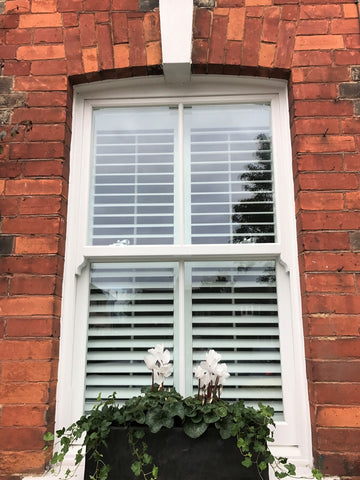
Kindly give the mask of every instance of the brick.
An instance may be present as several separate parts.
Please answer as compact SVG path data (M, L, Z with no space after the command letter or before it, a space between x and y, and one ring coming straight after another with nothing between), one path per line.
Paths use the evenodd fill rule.
M348 67L322 66L315 66L311 67L293 68L292 73L292 78L295 83L300 82L341 82L346 81L349 77L349 71Z
M2 235L0 238L0 255L10 255L13 251L14 237L12 236L6 236ZM2 211L2 215L4 215L3 209Z
M34 44L47 43L62 43L63 41L63 32L61 28L57 27L58 28L41 28L35 29L34 34Z
M23 274L29 273L30 274L42 274L49 275L59 273L61 273L59 267L59 259L54 256L46 256L35 256L19 257L7 257L2 259L2 272L5 273L14 274L18 273Z
M162 62L162 55L161 46L160 42L151 42L146 45L146 54L147 62L146 60L147 65L160 65Z
M300 9L300 19L309 19L324 18L326 19L339 17L343 16L342 15L341 5L329 5L327 1L325 5L302 5Z
M29 382L49 382L56 374L56 368L52 365L56 362L52 362L48 360L34 360L30 359L7 361L6 360L2 362L2 366L1 377L2 381L8 384L14 382L16 383L23 382L18 385L13 385L13 392L7 397L7 403L16 403L20 402L28 404L33 402L38 403L43 399L46 389L41 389L40 393L37 386L40 384L32 384ZM27 401L26 392L29 388L33 393L30 397L30 402ZM16 397L17 393L21 393L26 397L18 398ZM23 381L28 383L24 385ZM36 398L33 397L35 393Z
M342 155L338 154L302 154L297 156L297 167L298 171L302 171L306 172L313 171L324 171L328 172L337 171L342 169Z
M29 12L30 10L29 0L7 0L6 4L5 5L5 13L9 14L16 13L20 13Z
M319 118L314 119L312 118L296 118L295 121L295 127L297 135L306 134L321 134L325 135L330 134L339 134L339 120L335 118L325 118L327 119Z
M37 318L33 317L29 318L23 318L9 318L7 321L6 330L6 334L7 338L12 337L14 338L19 337L25 338L26 337L36 337L34 338L46 337L59 336L59 321L55 320L51 317L45 318Z
M219 64L224 64L225 48L226 36L228 20L228 16L222 16L216 15L213 19L212 33L210 41L209 60L210 63Z
M358 182L357 178L355 174L347 173L304 173L299 176L299 180L301 188L305 190L349 190L358 188Z
M81 46L85 47L94 46L96 41L95 19L94 14L87 13L85 14L80 14L79 18L80 36ZM114 34L115 37L115 31Z
M242 52L242 44L241 42L233 41L228 41L227 43L226 41L225 56L225 61L226 65L239 65L241 64Z
M11 474L15 471L21 471L28 474L42 474L45 466L47 462L47 456L44 451L34 452L36 451L16 452L5 452L0 453L0 463L2 466L2 472ZM5 479L1 476L1 480L16 480L16 477L5 477Z
M358 50L349 50L345 51L336 51L334 52L335 64L338 65L349 65L353 64L360 63L360 54Z
M58 253L59 245L58 238L54 237L46 237L42 238L38 236L34 237L17 237L15 245L14 254L53 254Z
M335 34L345 34L352 33L357 34L359 31L359 23L358 19L332 19L330 25L330 33Z
M343 8L343 17L346 18L358 18L358 13L356 4L344 4L342 8Z
M19 23L19 28L34 28L55 27L62 27L61 17L61 13L51 13L37 14L33 13L31 14L25 14L20 16Z
M130 66L141 66L146 64L145 51L144 35L143 28L143 22L141 18L130 18L128 24L128 29L130 52L129 50L130 62Z
M283 20L297 20L298 16L298 6L296 5L284 5L283 7L282 5L281 18Z
M359 162L360 158L359 154L345 154L344 157L344 170L349 171L358 171Z
M31 64L31 74L36 75L50 75L48 74L57 75L67 74L67 64L65 60L61 59L59 60L55 60L33 61Z
M245 25L245 30L243 46L243 57L242 64L248 66L257 66L258 64L259 51L261 31L262 25L262 20L257 18L246 18Z
M353 337L358 335L360 326L358 318L353 315L319 315L315 314L306 318L307 324L307 334L314 337L320 337L322 336L327 337L334 336L332 337L340 336L344 337L346 336ZM333 277L337 277L336 273ZM332 274L325 274L328 275Z
M324 117L327 116L341 116L352 115L353 106L351 102L341 101L343 102L336 102L329 100L311 101L302 100L298 101L295 101L295 115L308 117L311 111L311 116L315 117L320 116ZM327 136L323 138L325 143L326 138L329 144L337 139L341 142L342 141L341 137L333 137ZM346 144L351 138L347 138L345 142ZM336 145L333 146L336 148Z
M325 271L332 272L330 271L347 272L356 272L360 271L360 259L358 254L347 252L330 252L326 253L322 252L310 252L304 255L305 269L310 272L315 271L323 272Z
M352 230L360 228L360 213L356 212L335 212L303 212L300 217L303 230L315 230L319 229L330 230Z
M46 418L47 407L44 405L4 405L2 408L2 412L0 422L1 427L11 426L45 426Z
M339 49L344 48L344 43L342 35L316 35L302 36L298 35L295 40L295 50L324 50Z
M31 340L4 340L0 341L0 356L1 360L14 360L18 361L23 360L48 360L57 355L57 342L48 339L44 340L33 339ZM35 400L32 395L28 395L27 401L14 394L9 390L7 393L5 388L3 386L3 393L5 390L6 394L6 397L0 395L4 403L40 403L44 395L44 390L47 394L47 389L34 389L38 396ZM23 384L18 387L26 389L30 385L23 385ZM35 387L39 387L39 385L35 383Z
M82 49L82 59L84 71L85 73L90 72L94 72L98 71L99 68L98 63L97 52L97 48L96 47L92 48ZM115 61L116 63L116 58Z
M345 196L346 202L346 207L350 209L360 209L360 192L356 191L358 192L350 192L346 193L346 198Z
M196 38L193 42L192 55L192 63L196 65L197 64L206 64L208 55L209 45L207 40L197 39Z
M83 6L82 5L82 0L58 0L58 11L61 12L74 12L81 11Z
M113 58L113 49L112 45L111 34L109 25L97 25L98 53L99 51L99 63L100 69L110 69L114 67Z
M341 475L344 480L360 480L358 476L354 476L360 471L360 461L358 453L354 453L342 452L341 454L337 453L325 452L327 453L321 453L321 462L317 462L321 464L321 469L324 474L328 475L337 476ZM347 477L351 474L351 478Z
M27 104L31 107L50 107L56 111L55 107L66 107L67 103L67 96L66 92L29 92L27 95ZM41 121L41 116L39 114L37 122L40 123ZM28 110L29 114L32 112L32 109ZM24 119L27 117L25 115Z
M145 14L144 19L144 34L145 42L153 42L161 40L160 31L160 20L158 12L150 12Z
M244 35L245 21L245 10L238 8L231 8L229 12L229 17L227 35L227 40L236 40L238 41L243 40Z
M36 234L59 233L60 225L60 218L43 217L39 216L40 217L26 217L8 218L4 218L3 223L3 233L30 234Z
M18 297L6 297L0 298L0 313L3 315L48 315L53 313L54 307L54 299L50 296L38 296L34 297L28 296L20 296Z
M275 6L276 7L271 7L265 10L263 24L262 42L269 42L276 43L277 39L278 30L280 19L280 8Z
M332 63L331 53L324 51L298 51L294 52L293 59L293 67L299 66L303 66L307 67L310 65L318 66L325 65L331 65ZM300 74L301 70L298 69L298 75Z
M276 50L276 46L272 44L263 43L262 42L260 46L259 57L259 66L268 67L272 67L274 63L275 54Z
M217 6L220 7L242 7L244 4L244 0L217 0Z
M352 428L360 427L360 407L350 406L352 407L319 407L316 420L317 425L324 427L354 427Z
M30 44L32 36L30 31L26 29L19 29L17 30L9 30L6 34L5 36L6 44L11 45L21 45Z
M360 296L352 295L341 295L330 294L326 295L312 295L305 299L304 298L304 303L307 313L346 314L355 314L359 312L360 304ZM354 343L354 350L351 355L357 357L360 353L360 335L358 341ZM338 351L340 358L342 355ZM345 351L342 356L346 356ZM332 357L323 357L327 359Z
M4 64L3 74L6 75L12 76L13 75L29 75L30 71L30 62L28 61L24 61L20 62L13 60L9 60ZM15 95L14 95L8 99L14 101L15 99L19 99L18 102L22 101Z
M115 12L111 14L113 15L112 16L113 36L115 45L116 44L121 43L127 43L128 41L128 23L127 16L125 13Z
M346 451L349 452L358 452L358 447L360 440L360 429L350 428L344 429L338 428L335 436L333 429L329 428L321 428L317 430L317 436L319 448L329 451L336 452Z
M279 68L290 68L292 61L292 56L294 51L295 33L295 22L281 21L280 23L278 37L278 44L276 57L275 62L275 66Z
M38 142L34 143L14 144L16 143L10 145L10 159L29 159L33 158L37 159L48 158L59 158L64 156L64 147L63 143L59 142L48 142L44 144L43 142Z
M138 11L138 0L113 0L113 10L126 11Z
M199 8L195 10L194 31L194 38L210 38L212 16L210 10L206 9L199 9ZM232 11L236 11L236 9L231 9L229 17ZM230 19L229 21L229 31L230 29ZM230 34L228 33L228 39Z
M355 141L353 136L325 135L318 136L315 135L311 136L299 136L296 140L297 152L317 152L321 153L326 152L334 152L355 151Z
M15 90L22 91L39 91L41 92L46 91L62 91L67 90L68 80L66 76L58 76L54 77L45 75L44 76L32 77L20 77L16 78L15 83Z
M299 199L300 207L305 210L342 210L344 206L343 193L307 192L300 192Z
M354 276L350 274L340 274L328 273L324 274L307 274L305 277L305 287L307 291L316 292L333 292L354 293L355 289ZM354 325L354 319L351 319Z
M39 179L35 180L27 179L22 179L18 180L8 180L6 184L5 193L8 195L36 195L61 194L63 188L61 179Z
M80 39L80 32L79 28L75 27L76 28L67 28L65 31L65 47L67 63L69 75L74 75L83 73L82 64L82 59Z
M343 360L353 358L355 359L359 357L360 347L360 337L324 338L320 338L314 339L309 339L309 345L310 353L312 358L326 360L335 359L339 359ZM327 389L321 393L319 386L315 400L319 403L342 403L345 397L347 400L348 404L359 403L360 401L360 385L356 384L344 385L337 384L338 390L336 392L336 386L330 384Z
M63 26L66 28L75 27L79 26L78 17L77 13L64 13L62 14Z
M11 428L7 427L3 427L0 431L0 449L7 451L21 451L41 449L44 443L42 438L45 432L44 428L35 427L31 428L20 427L16 429Z
M84 10L90 11L99 10L109 10L110 8L110 0L102 0L102 2L100 3L96 0L84 0Z
M297 34L300 35L304 35L327 34L329 29L329 20L301 20L303 21L299 21L298 25Z
M57 8L57 1L55 0L32 0L31 7L31 12L36 13L45 13L56 12Z
M356 382L360 383L360 360L340 360L325 361L321 360L311 362L311 373L313 381L330 382Z

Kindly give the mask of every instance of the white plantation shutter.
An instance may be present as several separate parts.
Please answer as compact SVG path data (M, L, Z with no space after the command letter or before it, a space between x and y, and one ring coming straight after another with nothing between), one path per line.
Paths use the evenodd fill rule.
M167 107L142 109L103 109L95 111L93 167L93 177L91 195L92 212L90 218L90 240L93 245L123 244L127 245L158 244L173 244L174 226L174 159L176 118L175 113Z
M174 288L177 266L173 264L155 264L149 263L140 265L116 263L112 264L92 264L89 304L88 345L86 376L85 409L89 410L101 391L103 398L116 391L119 401L140 393L141 387L151 385L151 374L143 361L145 353L150 346L163 342L171 352L173 350L174 322ZM172 385L172 378L166 384Z
M223 244L234 243L274 243L275 237L272 161L271 154L270 109L269 105L245 105L232 105L192 107L191 111L186 110L185 123L190 130L191 156L191 214L192 218L191 237L192 243L208 244L219 243Z
M92 181L90 191L89 241L92 245L102 247L118 245L122 252L129 246L156 245L181 245L181 238L188 244L222 244L225 257L224 261L189 261L180 254L170 263L158 261L154 255L151 262L140 257L134 264L122 261L92 263L89 294L88 331L86 370L85 408L89 409L100 392L106 396L116 391L118 399L122 401L140 392L142 386L150 385L151 376L143 361L147 349L159 343L172 352L174 363L174 381L177 388L181 377L186 377L184 394L191 394L197 389L193 378L193 367L204 358L207 349L214 348L228 365L231 375L223 389L223 398L233 400L241 398L251 405L260 401L272 405L281 419L283 411L278 313L275 271L276 259L236 261L226 245L252 243L271 244L276 242L275 213L271 138L270 105L265 103L229 105L203 105L170 107L100 108L94 112Z
M204 357L204 353L210 346L222 355L222 361L226 362L231 375L224 385L222 397L229 400L243 399L249 404L253 405L261 401L272 406L278 414L282 413L282 396L280 354L275 267L275 261L249 261L247 262L213 262L205 263L197 262L189 265L191 282L192 338L194 368ZM194 380L194 389L198 386Z

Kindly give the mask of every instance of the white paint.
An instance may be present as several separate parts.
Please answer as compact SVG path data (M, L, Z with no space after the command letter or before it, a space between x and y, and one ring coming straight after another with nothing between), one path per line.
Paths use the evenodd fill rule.
M190 80L191 62L192 40L193 12L193 0L160 0L159 4L161 33L162 53L164 75L167 82L171 82L183 83Z

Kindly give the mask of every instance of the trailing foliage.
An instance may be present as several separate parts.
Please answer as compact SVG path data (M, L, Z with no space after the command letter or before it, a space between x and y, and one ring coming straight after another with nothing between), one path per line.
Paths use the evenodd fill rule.
M162 428L171 428L175 425L182 425L185 433L192 438L199 438L210 425L215 427L223 439L233 437L243 457L242 463L246 468L256 464L259 475L270 465L275 465L275 476L280 479L295 473L295 467L284 458L274 458L268 447L268 443L273 441L273 409L260 404L258 409L245 406L242 401L229 403L220 399L210 403L205 403L198 396L184 398L173 389L159 390L146 389L141 396L131 398L122 406L117 405L115 394L104 400L98 399L98 402L91 411L69 427L56 432L60 448L53 456L51 461L52 465L61 463L71 446L81 444L76 456L76 466L80 463L86 454L95 461L96 468L90 480L106 480L110 467L104 463L101 448L106 445L111 426L123 426L128 428L129 436L129 443L134 459L131 469L135 476L140 476L145 480L155 480L158 475L157 465L147 451L147 446L143 439L143 432L135 427L147 426L154 435ZM44 439L49 442L54 438L52 434L46 434ZM73 473L66 470L65 479Z

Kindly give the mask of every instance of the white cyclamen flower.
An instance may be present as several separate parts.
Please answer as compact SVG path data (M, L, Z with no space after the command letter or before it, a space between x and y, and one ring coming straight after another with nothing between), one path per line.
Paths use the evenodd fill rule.
M195 368L194 373L195 377L200 381L200 387L207 387L211 380L211 378L210 374L199 365Z
M144 356L144 360L148 369L152 370L154 374L154 382L159 385L163 384L165 377L171 376L172 370L172 365L169 363L170 359L170 354L169 350L164 350L164 346L159 344L155 346L155 348L148 349L149 355Z
M164 350L164 346L160 344L158 344L153 348L149 349L148 352L154 356L156 360L157 361L162 364L166 364L169 363L170 359L170 354L169 350Z
M215 350L211 349L206 355L206 362L208 366L209 372L212 374L214 374L218 363L221 359L221 355L216 352Z
M228 377L230 376L230 373L228 372L226 363L221 363L223 364L218 364L215 370L215 375L219 378L218 383L219 385L223 385Z

